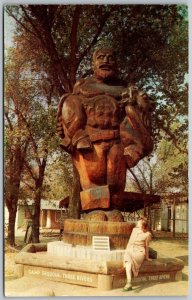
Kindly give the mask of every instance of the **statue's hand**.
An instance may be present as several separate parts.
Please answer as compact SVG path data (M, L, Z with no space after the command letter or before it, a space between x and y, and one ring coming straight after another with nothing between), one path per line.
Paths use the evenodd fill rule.
M154 103L152 101L151 97L144 92L143 91L139 91L137 97L137 101L138 107L144 111L145 112L149 112L153 110L154 108Z
M130 86L123 90L123 91L121 95L122 97L122 99L120 103L129 105L136 105L142 110L146 112L152 111L154 108L154 104L151 98L148 94L141 90L140 90L135 86Z
M135 86L130 86L123 90L123 91L121 95L122 97L122 101L121 101L122 103L131 104L136 104L137 102L138 88Z

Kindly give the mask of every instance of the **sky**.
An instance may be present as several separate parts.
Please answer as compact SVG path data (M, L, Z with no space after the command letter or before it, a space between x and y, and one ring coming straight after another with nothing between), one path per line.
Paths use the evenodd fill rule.
M15 27L15 22L13 18L9 16L8 15L4 10L4 46L5 48L13 46L14 42L13 44L13 39Z

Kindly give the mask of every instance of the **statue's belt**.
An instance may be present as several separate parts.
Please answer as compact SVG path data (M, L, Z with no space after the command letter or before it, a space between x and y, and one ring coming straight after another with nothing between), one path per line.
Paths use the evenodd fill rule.
M89 137L92 142L100 141L100 140L104 141L109 140L118 139L120 137L119 130L100 130L93 132L89 132Z

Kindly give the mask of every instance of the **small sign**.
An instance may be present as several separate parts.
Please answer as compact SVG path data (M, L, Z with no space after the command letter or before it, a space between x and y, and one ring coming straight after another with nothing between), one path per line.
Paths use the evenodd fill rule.
M108 236L93 236L92 242L93 250L105 250L110 251L110 247L109 238Z

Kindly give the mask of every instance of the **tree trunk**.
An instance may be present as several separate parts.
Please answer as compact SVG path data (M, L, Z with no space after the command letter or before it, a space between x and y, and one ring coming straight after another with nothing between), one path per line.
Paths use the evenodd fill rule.
M80 184L80 180L78 172L76 168L73 163L73 181L72 196L70 200L69 207L69 218L80 219L80 188L81 190Z
M39 238L39 234L40 218L40 209L41 193L41 187L39 187L38 189L37 187L35 198L35 207L34 212L32 218L32 223L33 221L32 228L32 242L34 243L38 243L40 242Z
M46 154L41 164L39 164L39 176L36 180L35 184L35 188L36 188L34 200L35 202L35 207L34 212L32 218L32 242L34 243L38 243L40 242L39 237L40 231L39 233L40 221L40 207L41 201L42 191L44 176L47 160L48 151L46 149Z
M12 208L9 209L9 213L8 234L8 240L7 240L9 245L13 247L15 246L15 225L17 209L17 205L13 205Z
M17 209L17 205L19 197L20 184L22 169L23 171L24 158L26 154L26 151L28 143L26 143L23 152L20 147L16 148L17 149L13 152L13 156L10 162L10 164L7 171L10 175L10 177L6 180L8 181L6 185L5 194L5 200L9 213L8 235L8 243L11 247L15 245L15 225Z

